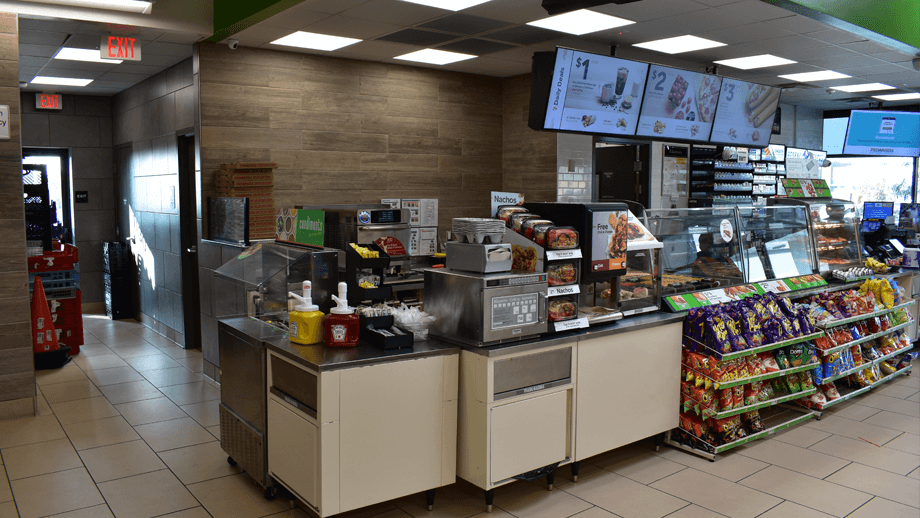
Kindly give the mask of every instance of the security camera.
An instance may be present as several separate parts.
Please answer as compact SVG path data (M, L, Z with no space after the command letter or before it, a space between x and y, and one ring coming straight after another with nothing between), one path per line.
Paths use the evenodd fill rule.
M832 163L830 160L826 159L825 158L821 164L821 167L825 167L823 168L829 167L833 164Z
M228 47L232 50L236 50L239 46L240 43L239 40L233 39L228 39L227 42Z

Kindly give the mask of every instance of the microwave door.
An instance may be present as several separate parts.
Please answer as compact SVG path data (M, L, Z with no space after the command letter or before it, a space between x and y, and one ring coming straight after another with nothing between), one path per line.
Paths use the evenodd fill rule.
M546 302L545 287L538 285L526 285L522 286L499 288L488 288L483 291L483 342L490 342L509 339L513 339L545 332L547 328L546 319Z

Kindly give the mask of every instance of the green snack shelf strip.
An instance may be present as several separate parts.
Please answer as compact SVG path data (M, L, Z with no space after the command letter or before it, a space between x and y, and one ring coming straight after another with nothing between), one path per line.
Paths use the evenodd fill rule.
M779 371L742 379L741 379L719 384L719 388L728 388L751 383L775 378L816 368L820 366L820 363L813 363Z
M794 419L786 423L784 423L733 442L715 448L715 453L720 453L764 437L798 424L807 420L815 415L812 413L808 413Z
M849 317L843 319L831 320L821 323L816 326L824 329L840 326L877 316L881 316L900 309L905 308L913 304L916 301L912 300L911 301L897 305L889 309L885 309L872 312L866 314Z
M691 340L710 351L711 355L721 360L730 360L745 357L783 347L796 344L814 339L823 335L823 330L815 333L779 342L741 351L723 354L713 350L705 345L689 337L685 337Z
M914 323L911 321L890 328L884 331L867 336L860 339L845 343L826 350L816 349L823 357L848 348L851 346L867 342L893 333L899 330L907 327Z
M894 373L883 378L869 386L869 388L874 388L888 382L888 381L899 376L907 374L911 369L914 365L910 365L906 367L899 370Z
M825 384L847 376L854 373L864 370L871 367L873 363L861 364L861 365L849 370L827 378L821 378L821 380L815 383L821 384Z
M811 388L811 389L758 403L723 412L715 413L712 417L717 419L721 419L764 408L784 402L802 398L803 397L808 396L816 392L816 388Z
M838 404L849 399L862 394L870 390L872 387L871 385L861 388L832 401L830 401L822 406L821 411L827 408Z

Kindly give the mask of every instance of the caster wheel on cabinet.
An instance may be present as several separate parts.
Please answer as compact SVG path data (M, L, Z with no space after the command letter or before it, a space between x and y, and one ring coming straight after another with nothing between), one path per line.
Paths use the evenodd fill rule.
M231 466L237 466L237 462L231 457L229 455L227 458L227 463Z
M270 486L264 490L264 496L266 500L271 501L277 496L278 492L278 488L275 486Z

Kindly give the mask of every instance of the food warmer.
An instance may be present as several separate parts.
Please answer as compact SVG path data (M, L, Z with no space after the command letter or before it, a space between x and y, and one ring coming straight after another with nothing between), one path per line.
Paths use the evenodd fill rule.
M842 270L863 265L862 249L858 231L858 216L855 204L849 201L824 198L810 199L770 198L767 203L772 206L791 206L804 208L811 229L814 258L822 275L832 270Z
M738 207L741 224L741 239L748 282L756 282L773 279L802 276L817 273L817 267L807 215L804 207L783 205L767 207Z
M745 284L746 279L741 240L737 234L740 224L736 208L712 208L660 209L646 211L647 228L663 245L661 256L662 297L717 287L724 287Z

